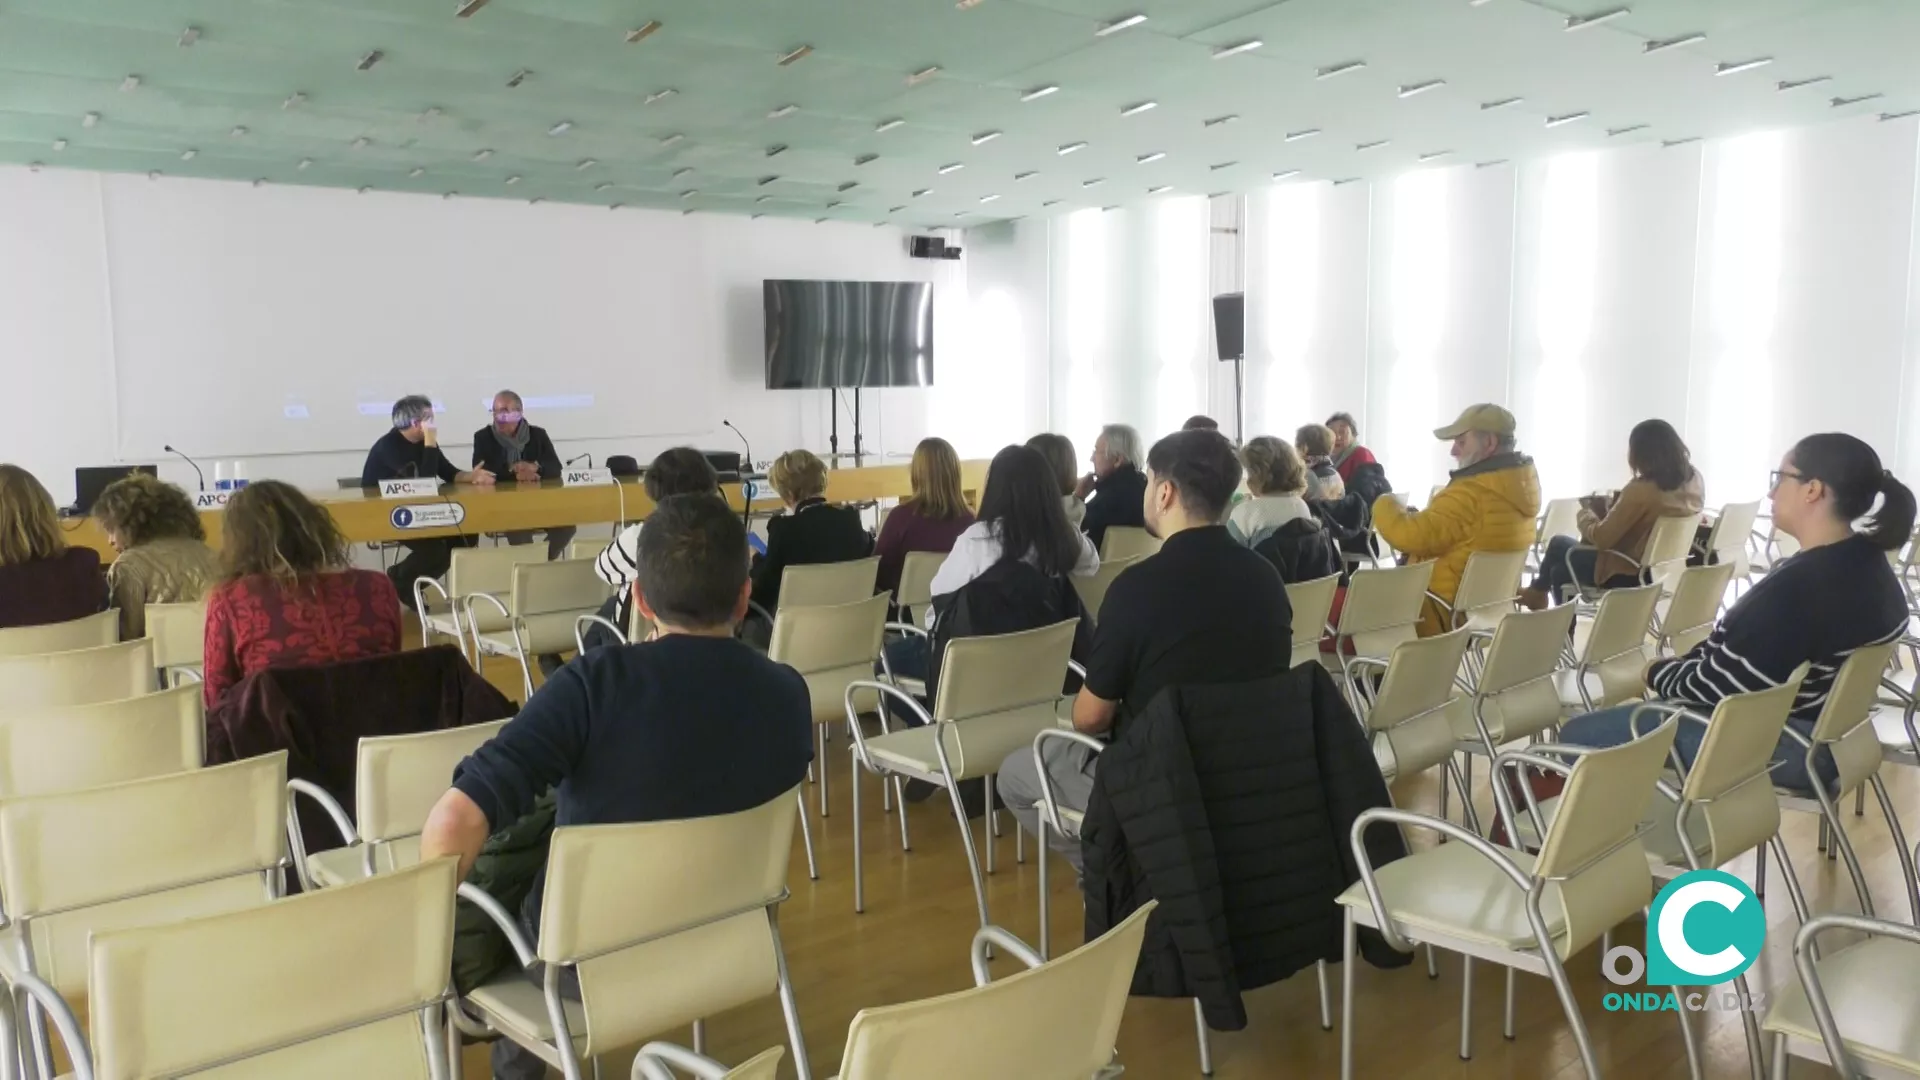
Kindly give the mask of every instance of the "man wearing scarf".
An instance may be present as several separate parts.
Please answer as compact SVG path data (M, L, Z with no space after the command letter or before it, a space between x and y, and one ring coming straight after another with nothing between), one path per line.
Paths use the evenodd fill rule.
M511 480L521 484L537 484L542 480L559 480L562 470L562 464L554 444L545 430L525 420L522 397L510 390L502 390L492 401L492 423L474 434L473 460L476 467L483 466L502 482ZM577 530L571 525L546 529L550 559L561 559ZM528 530L505 533L510 545L522 545L533 542L534 531Z

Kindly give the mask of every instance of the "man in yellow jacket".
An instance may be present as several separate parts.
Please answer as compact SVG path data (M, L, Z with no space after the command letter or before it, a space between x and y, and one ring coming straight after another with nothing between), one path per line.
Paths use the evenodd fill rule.
M1393 495L1382 496L1373 506L1374 527L1389 545L1408 556L1409 562L1436 561L1429 591L1451 604L1470 556L1474 551L1521 552L1533 544L1541 499L1538 475L1531 459L1517 451L1515 418L1509 411L1496 404L1479 404L1468 407L1453 424L1435 431L1436 438L1452 441L1451 455L1459 466L1425 512L1411 512ZM1444 609L1430 600L1422 614L1419 632L1424 637L1448 630Z

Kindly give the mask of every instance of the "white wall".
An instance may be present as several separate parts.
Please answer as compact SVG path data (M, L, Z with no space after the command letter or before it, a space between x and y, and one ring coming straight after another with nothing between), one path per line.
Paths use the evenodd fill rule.
M770 392L762 388L762 278L929 280L935 284L936 380L969 383L967 264L908 259L901 230L868 226L394 195L10 168L0 174L0 356L16 406L1 457L32 469L62 502L70 497L75 466L158 461L166 478L191 485L192 469L158 452L167 441L204 459L245 459L251 474L318 488L359 472L366 447L387 428L383 405L405 392L426 392L443 402L450 449L487 421L480 401L505 386L530 397L574 398L575 408L529 409L568 455L626 453L644 460L671 444L734 448L722 417L745 429L760 460L799 445L825 453L833 407L826 391ZM865 391L863 417L868 451L904 456L928 430L933 390ZM841 450L852 451L851 394L841 417ZM1045 287L1022 286L1022 307ZM1033 327L1045 326L1044 301L1032 313Z

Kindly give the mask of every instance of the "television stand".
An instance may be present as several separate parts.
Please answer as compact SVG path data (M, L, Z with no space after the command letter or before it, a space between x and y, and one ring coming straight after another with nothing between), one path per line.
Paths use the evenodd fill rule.
M841 454L839 447L838 421L840 412L839 388L832 388L830 440L829 464L836 466L843 460L851 459L856 467L861 467L867 454L864 450L861 411L861 389L854 386L854 402L853 453Z

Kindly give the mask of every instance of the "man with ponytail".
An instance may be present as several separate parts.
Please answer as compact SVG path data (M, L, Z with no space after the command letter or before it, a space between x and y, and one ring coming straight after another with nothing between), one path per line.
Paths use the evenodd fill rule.
M1711 710L1723 697L1780 686L1804 663L1810 666L1790 712L1789 725L1809 735L1847 655L1862 647L1899 639L1909 622L1908 602L1886 556L1907 542L1915 523L1915 495L1885 468L1873 448L1849 434L1810 435L1794 446L1770 480L1773 524L1799 541L1801 551L1778 565L1731 608L1709 638L1682 657L1655 660L1646 671L1646 684L1656 697ZM1593 746L1619 745L1631 740L1631 704L1576 718L1563 727L1561 742ZM1801 745L1785 734L1774 752L1776 785L1799 789L1811 788ZM1705 734L1701 724L1681 724L1675 746L1689 765ZM1825 754L1817 766L1824 784L1836 775Z

